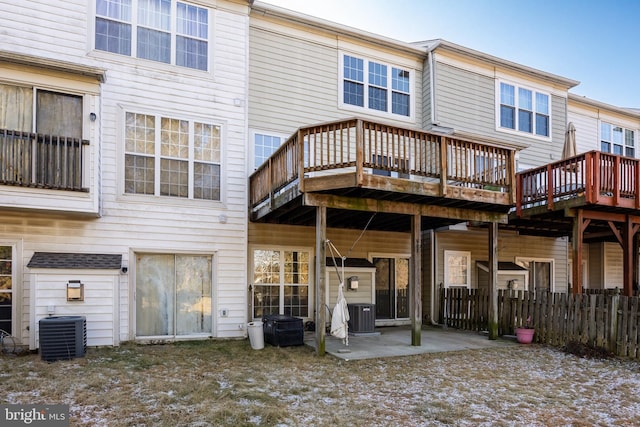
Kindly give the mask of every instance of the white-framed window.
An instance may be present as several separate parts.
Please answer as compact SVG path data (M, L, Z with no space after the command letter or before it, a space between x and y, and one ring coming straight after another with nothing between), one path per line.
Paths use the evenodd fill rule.
M213 256L194 254L137 253L135 276L136 337L171 336L211 336L213 324L212 318Z
M267 160L280 146L287 139L284 135L280 135L267 132L257 131L252 131L251 133L253 150L253 169L255 170Z
M209 49L209 9L176 0L96 0L95 48L99 50L207 71L208 67Z
M181 119L152 114L125 112L125 188L124 193L175 197L192 199L221 200L221 125L189 119Z
M460 251L444 250L444 284L445 288L456 287L462 287L471 288L471 253L467 251Z
M554 268L555 260L551 258L538 258L516 257L515 262L523 267L528 269L529 273L529 282L527 290L532 291L545 291L554 292Z
M497 112L499 129L516 131L546 138L550 138L550 95L546 93L537 91L532 89L505 82L499 82L499 96Z
M252 300L252 318L261 318L266 315L279 314L305 318L310 316L310 302L309 292L311 276L311 268L312 256L310 250L298 249L261 249L255 248L252 252L253 271Z
M601 151L603 152L621 155L629 157L635 157L635 140L636 132L633 130L609 123L605 122L601 122L600 131Z
M397 116L411 117L413 113L411 106L413 87L413 71L406 68L344 53L341 58L342 62L341 81L342 79L341 94L342 106L357 107Z

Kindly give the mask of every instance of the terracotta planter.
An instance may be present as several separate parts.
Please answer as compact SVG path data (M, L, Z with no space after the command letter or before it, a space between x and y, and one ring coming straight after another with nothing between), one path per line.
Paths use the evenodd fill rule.
M518 342L521 343L526 344L530 344L533 340L535 329L531 328L516 328L516 337Z

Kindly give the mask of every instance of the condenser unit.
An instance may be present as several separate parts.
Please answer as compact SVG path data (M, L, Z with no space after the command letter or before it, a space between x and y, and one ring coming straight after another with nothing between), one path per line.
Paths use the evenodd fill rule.
M369 304L357 303L355 304L348 304L349 317L348 328L350 333L371 333L375 332L375 304Z
M41 319L39 322L39 343L41 356L42 360L50 362L58 360L67 360L78 357L84 357L86 350L87 337L86 332L86 318L83 316L54 316Z

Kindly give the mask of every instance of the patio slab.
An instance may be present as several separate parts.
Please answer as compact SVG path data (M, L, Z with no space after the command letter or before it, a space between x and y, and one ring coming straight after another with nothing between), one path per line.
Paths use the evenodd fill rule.
M513 337L503 337L496 340L489 340L486 334L452 329L426 326L421 329L421 346L411 346L411 329L407 327L392 327L376 328L375 333L370 335L349 336L348 345L343 344L343 340L327 335L325 341L325 349L326 353L344 360L358 360L387 357L393 357L413 355L428 353L433 353L518 345ZM304 340L305 344L316 349L315 335L311 333L307 333Z

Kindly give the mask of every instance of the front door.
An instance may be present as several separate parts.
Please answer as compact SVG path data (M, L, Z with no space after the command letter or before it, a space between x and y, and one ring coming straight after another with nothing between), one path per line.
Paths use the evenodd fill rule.
M376 286L376 319L405 319L409 317L409 259L401 257L373 257L373 263L376 268L375 278Z

